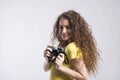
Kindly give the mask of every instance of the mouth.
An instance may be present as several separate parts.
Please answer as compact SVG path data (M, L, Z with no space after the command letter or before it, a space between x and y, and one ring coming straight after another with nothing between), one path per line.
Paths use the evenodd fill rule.
M63 40L64 39L67 39L68 37L68 35L62 35Z
M68 35L67 34L63 34L62 37L67 37Z

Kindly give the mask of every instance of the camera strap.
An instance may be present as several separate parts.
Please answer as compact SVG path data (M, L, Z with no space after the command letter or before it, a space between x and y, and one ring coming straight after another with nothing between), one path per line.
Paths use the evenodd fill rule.
M65 56L65 61L64 59L65 64L69 64L69 61L67 56L65 52L63 53Z

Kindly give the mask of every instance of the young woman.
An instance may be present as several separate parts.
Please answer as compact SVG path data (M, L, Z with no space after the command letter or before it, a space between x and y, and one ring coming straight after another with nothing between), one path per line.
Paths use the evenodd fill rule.
M97 62L99 58L99 54L97 50L95 41L92 35L92 33L90 29L89 30L89 26L87 23L79 13L73 10L68 10L70 11L64 12L58 17L56 22L53 28L53 38L52 36L53 41L53 43L56 39L59 43L58 47L62 47L64 50L65 54L61 53L56 57L54 61L49 61L49 60L51 56L53 46L49 45L47 47L44 52L44 56L46 60L45 64L44 65L44 70L46 71L51 70L50 73L50 80L88 80L88 75L92 73L95 74L96 74L97 66ZM68 62L65 62L66 61Z

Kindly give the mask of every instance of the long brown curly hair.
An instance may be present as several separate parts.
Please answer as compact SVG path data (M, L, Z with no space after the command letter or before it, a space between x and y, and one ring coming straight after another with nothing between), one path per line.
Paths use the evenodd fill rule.
M64 12L57 18L57 19L53 28L53 33L52 40L54 41L56 39L60 42L62 41L59 35L59 27L58 29L59 23L61 18L64 18L68 20L71 27L73 33L72 34L72 41L75 42L78 47L82 50L84 63L85 63L88 73L91 73L96 74L98 65L97 62L98 64L99 53L96 47L96 43L94 37L93 38L92 33L91 29L90 29L88 24L83 18L80 14L73 10L68 10L70 11Z

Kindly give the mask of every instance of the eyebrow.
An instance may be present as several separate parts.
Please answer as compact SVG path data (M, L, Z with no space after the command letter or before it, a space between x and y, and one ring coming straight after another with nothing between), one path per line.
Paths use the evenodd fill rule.
M65 26L70 26L69 23L68 25L64 25ZM63 25L59 25L59 26L63 26Z

